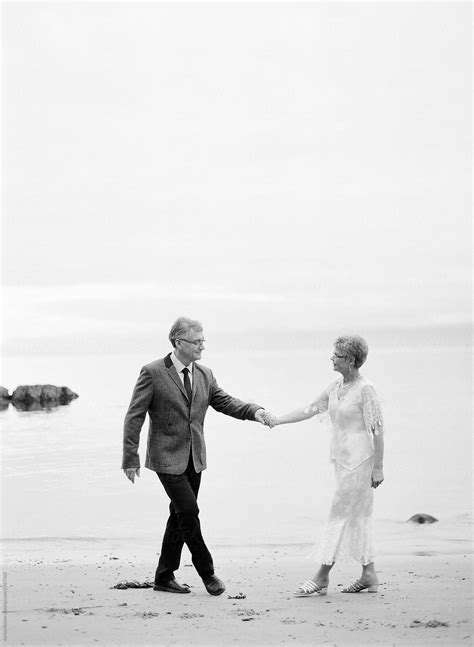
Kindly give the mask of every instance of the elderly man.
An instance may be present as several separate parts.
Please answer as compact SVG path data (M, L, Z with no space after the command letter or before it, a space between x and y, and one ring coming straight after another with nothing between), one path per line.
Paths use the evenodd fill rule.
M147 412L150 420L145 467L156 472L170 500L170 513L164 534L159 562L155 573L154 590L188 594L191 590L175 581L174 573L179 567L183 544L186 543L191 553L192 561L210 595L221 595L225 589L224 583L215 575L212 557L202 537L197 500L202 472L206 467L206 450L203 432L204 419L209 405L217 411L242 420L255 420L264 424L264 409L256 404L246 403L225 393L218 385L211 369L196 363L201 357L205 342L202 325L197 321L181 316L172 326L169 337L174 350L170 354L143 367L136 384L126 416L124 425L122 469L133 484L141 464L138 453L140 432Z

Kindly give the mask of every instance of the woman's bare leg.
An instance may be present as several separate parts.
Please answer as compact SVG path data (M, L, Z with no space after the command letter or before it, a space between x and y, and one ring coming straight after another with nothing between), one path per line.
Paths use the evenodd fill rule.
M320 587L327 587L329 582L329 573L332 568L334 563L329 565L325 564L321 564L318 570L314 576L313 581Z
M373 562L366 565L362 565L362 572L360 580L363 584L374 585L378 585L379 583L375 568L374 562Z

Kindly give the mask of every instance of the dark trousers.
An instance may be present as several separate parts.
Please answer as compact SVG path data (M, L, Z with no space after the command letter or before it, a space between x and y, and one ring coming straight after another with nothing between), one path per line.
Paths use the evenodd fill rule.
M202 536L199 518L199 511L197 500L201 478L201 473L196 473L191 455L185 473L178 475L174 475L158 472L157 474L164 487L166 492L170 499L170 512L165 531L158 565L155 575L155 583L168 581L179 567L182 549L185 542L188 547L192 557L192 561L199 575L204 578L214 574L213 560Z

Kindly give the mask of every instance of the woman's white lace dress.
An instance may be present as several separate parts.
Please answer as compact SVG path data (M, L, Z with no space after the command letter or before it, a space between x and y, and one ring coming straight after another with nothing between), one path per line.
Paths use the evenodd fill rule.
M330 458L335 467L336 489L329 516L329 520L316 553L317 561L322 564L330 564L350 556L363 565L373 562L375 557L371 523L373 504L373 489L371 485L371 477L374 463L374 436L384 431L380 402L372 384L362 376L354 382L344 387L342 377L328 387L324 393L310 405L310 409L318 415L328 411L332 436Z

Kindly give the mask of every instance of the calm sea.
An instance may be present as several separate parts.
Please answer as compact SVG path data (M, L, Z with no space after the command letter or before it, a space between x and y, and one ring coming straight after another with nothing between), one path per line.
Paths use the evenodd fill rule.
M3 466L2 524L4 537L105 537L160 536L167 516L167 498L155 474L143 468L141 477L133 486L120 471L123 419L140 366L165 352L90 356L15 356L4 358L3 384L11 390L19 384L49 383L69 386L81 396L70 405L47 412L18 412L12 407L0 413ZM418 338L414 343L391 346L385 342L373 346L363 372L376 386L385 404L386 448L385 482L376 492L375 519L382 523L403 522L414 513L425 512L444 520L472 519L471 434L471 373L469 349L465 342L435 345ZM290 543L311 542L328 512L333 489L333 469L328 460L329 432L315 419L269 431L256 423L238 421L209 409L205 429L208 451L208 469L203 476L200 500L204 532L211 543ZM212 368L221 387L235 396L260 403L280 414L310 402L334 377L329 360L332 348L277 344L274 349L260 350L255 339L251 349L236 348L220 353L209 343L202 362ZM147 422L142 432L141 457L144 462Z

